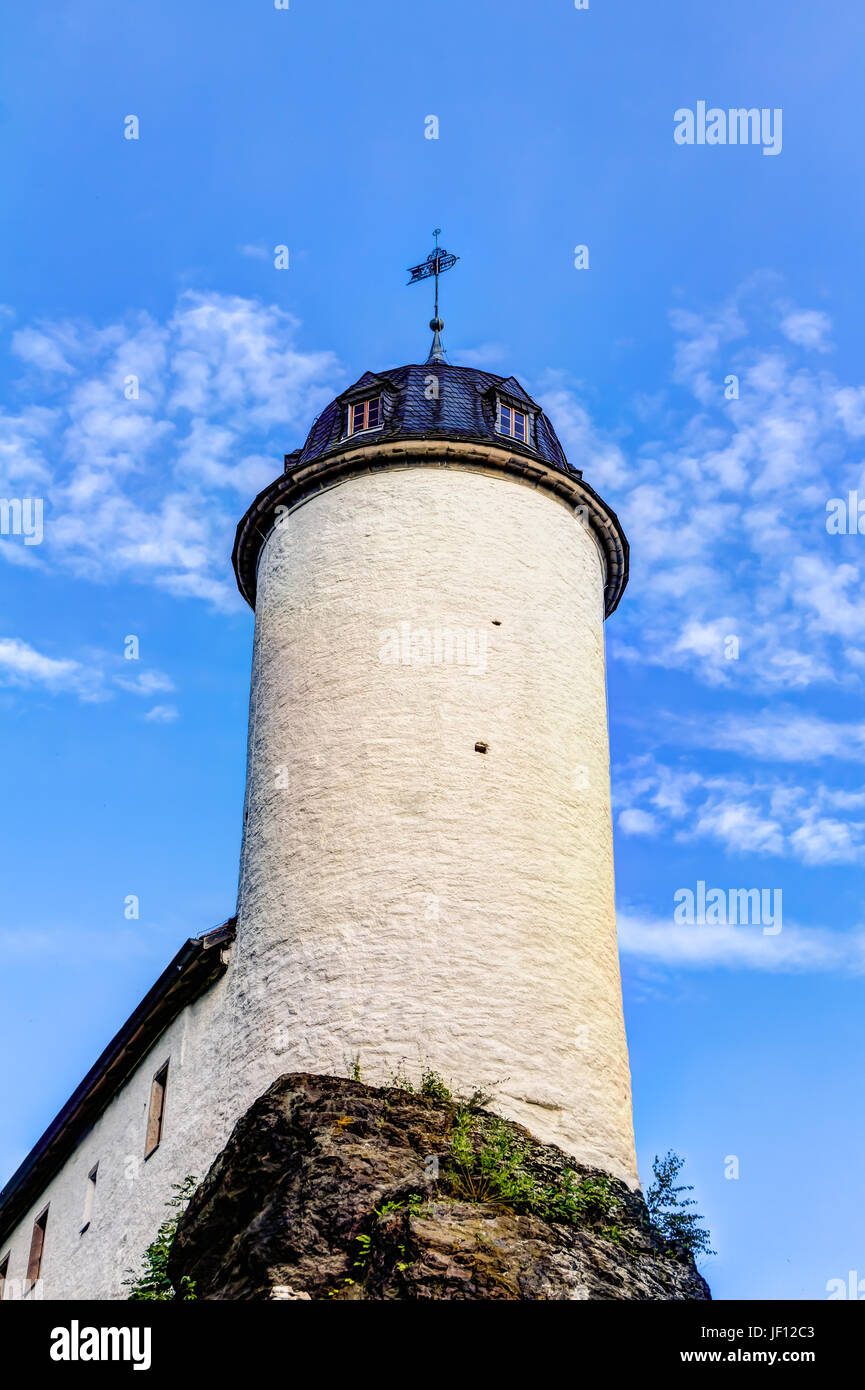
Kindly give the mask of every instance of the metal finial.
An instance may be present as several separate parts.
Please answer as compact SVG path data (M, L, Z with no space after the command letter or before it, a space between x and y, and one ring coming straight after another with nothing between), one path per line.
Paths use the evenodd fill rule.
M441 229L436 227L433 232L435 239L435 249L424 262L410 269L411 280L407 283L412 284L431 276L435 276L435 303L434 316L430 323L434 336L427 362L445 362L446 359L440 336L445 324L439 316L439 275L454 265L459 257L449 253L438 245L438 239Z

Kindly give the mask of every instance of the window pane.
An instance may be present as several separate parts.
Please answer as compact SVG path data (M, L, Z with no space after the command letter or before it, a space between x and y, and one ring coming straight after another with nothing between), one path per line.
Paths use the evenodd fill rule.
M352 432L363 427L363 403L352 406L352 419L351 430Z
M523 440L525 439L525 418L520 412L514 412L514 433L517 438Z
M369 416L368 423L370 427L377 426L380 422L380 400L377 398L369 402Z
M511 431L511 412L509 408L505 407L501 407L500 417L501 431L510 435Z

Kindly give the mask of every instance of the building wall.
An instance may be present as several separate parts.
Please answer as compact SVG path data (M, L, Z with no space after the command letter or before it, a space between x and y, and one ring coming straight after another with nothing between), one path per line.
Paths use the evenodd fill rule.
M0 1260L11 1251L6 1298L21 1298L26 1277L33 1221L50 1202L39 1294L46 1299L122 1299L128 1295L121 1285L128 1267L139 1268L141 1256L168 1214L163 1203L172 1195L171 1185L190 1174L202 1177L227 1138L234 1120L220 1103L227 975L222 977L198 1000L185 1008L159 1039L0 1250ZM170 1060L162 1143L145 1163L145 1136L152 1078L166 1060ZM95 1202L89 1229L80 1235L88 1174L99 1164Z
M636 1182L628 1060L622 1013L615 921L600 552L566 504L510 477L455 467L418 466L364 474L316 495L284 518L267 539L259 563L246 811L232 997L235 1087L259 1093L279 1070L347 1073L357 1059L364 1079L375 1083L431 1066L459 1089L494 1088L501 1111L580 1158ZM405 623L413 633L451 632L475 643L475 661L423 661L420 637L407 660L381 660L388 641L404 642Z

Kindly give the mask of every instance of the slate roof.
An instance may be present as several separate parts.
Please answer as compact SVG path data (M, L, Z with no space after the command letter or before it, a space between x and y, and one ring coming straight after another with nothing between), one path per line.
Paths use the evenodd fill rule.
M508 450L540 458L561 471L580 476L580 470L570 467L550 421L513 376L506 378L486 372L447 363L426 363L390 369L380 373L365 372L361 378L326 407L314 423L301 450L286 457L286 468L305 464L343 448L353 448L365 442L387 442L404 438L435 438L502 443L503 436L496 431L496 396L502 396L531 416L534 423L527 444L507 437ZM383 403L383 427L345 438L348 403L381 392ZM438 377L438 398L427 399L429 377Z
M374 372L367 371L324 409L314 422L303 446L284 456L284 471L258 494L238 524L232 558L239 590L254 609L258 558L268 533L279 518L305 497L358 469L400 465L400 451L391 449L378 463L375 446L405 443L408 452L418 453L414 441L425 440L498 446L489 466L500 466L531 481L534 486L564 496L584 509L606 559L605 613L609 615L618 604L628 578L628 543L617 517L583 477L582 470L569 464L551 422L516 379L444 362L431 361ZM347 436L349 406L373 396L382 398L382 426ZM525 443L496 431L498 400L523 410L530 420ZM438 381L438 391L430 392L431 377Z

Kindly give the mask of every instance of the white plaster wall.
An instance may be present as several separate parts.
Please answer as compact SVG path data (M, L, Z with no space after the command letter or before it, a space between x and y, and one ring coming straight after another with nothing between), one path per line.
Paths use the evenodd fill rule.
M224 1144L234 1119L219 1104L224 1043L226 979L224 975L206 994L185 1009L167 1029L0 1250L0 1260L11 1251L6 1297L22 1297L34 1219L50 1201L43 1260L41 1296L47 1299L124 1299L127 1295L121 1284L128 1266L138 1269L141 1256L168 1214L163 1203L172 1195L171 1184L190 1174L202 1177ZM162 1143L153 1155L144 1163L145 1135L152 1077L169 1058L170 1065ZM95 1205L89 1229L80 1235L88 1174L98 1161L99 1167Z
M44 1298L123 1299L122 1280L157 1232L173 1182L205 1173L242 1112L284 1071L349 1073L358 1058L365 1081L382 1082L431 1067L458 1089L495 1088L499 1110L583 1160L637 1182L615 925L600 554L567 505L510 478L450 467L414 467L352 478L297 508L267 540L259 571L238 930L228 973L171 1024L1 1249L11 1253L7 1297L19 1293L26 1275L33 1219L50 1202L42 1275ZM382 663L382 634L406 624L474 634L476 663ZM146 1164L143 1159L151 1077L171 1058L163 1143ZM88 1172L100 1163L92 1226L80 1236Z
M231 1109L237 1113L282 1070L347 1073L357 1057L365 1081L385 1082L401 1067L416 1076L429 1065L458 1088L495 1087L500 1110L580 1158L636 1182L629 1074L616 944L600 553L565 503L509 478L452 467L413 467L354 477L299 506L269 536L259 564L246 816L232 990ZM379 659L383 633L407 621L415 629L462 629L489 643L484 673L459 664L385 664Z

